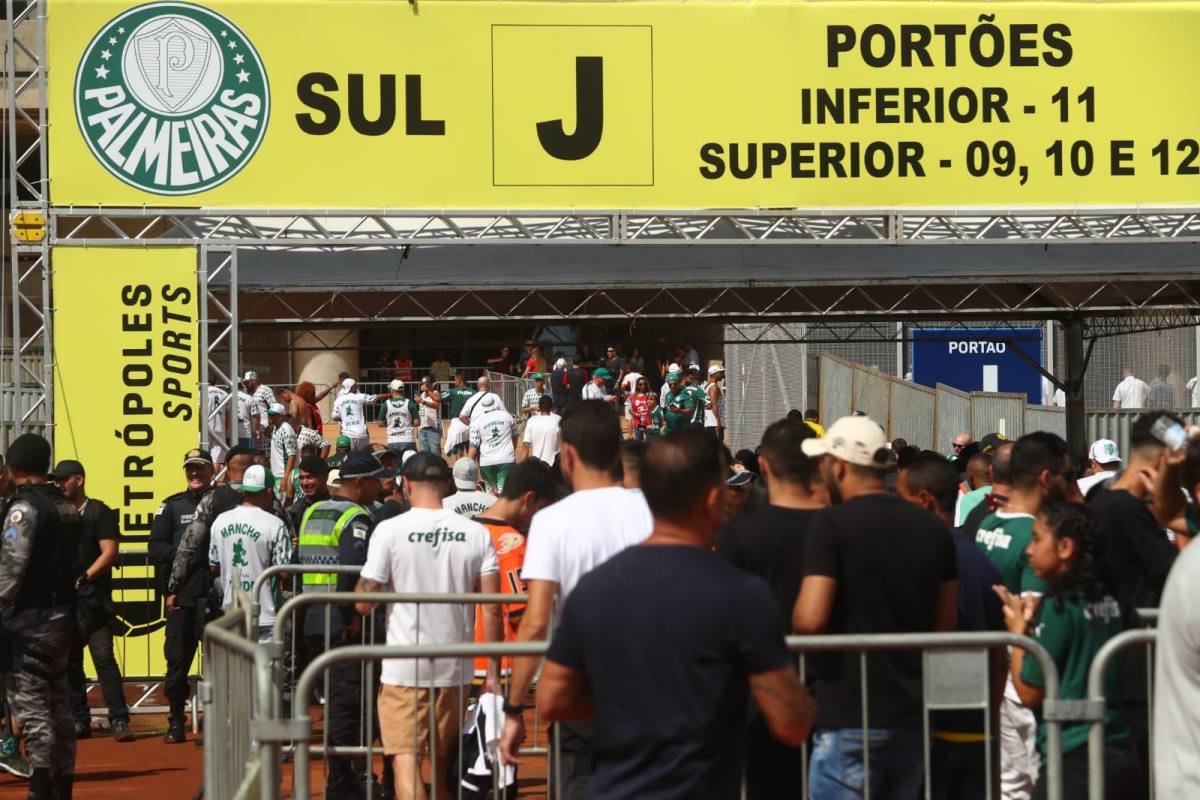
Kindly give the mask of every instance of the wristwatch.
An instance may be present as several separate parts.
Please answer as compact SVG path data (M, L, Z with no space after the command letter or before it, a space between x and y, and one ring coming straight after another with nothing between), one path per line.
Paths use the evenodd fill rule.
M505 698L502 704L502 709L505 715L514 715L518 716L524 713L527 707L526 705L513 705Z

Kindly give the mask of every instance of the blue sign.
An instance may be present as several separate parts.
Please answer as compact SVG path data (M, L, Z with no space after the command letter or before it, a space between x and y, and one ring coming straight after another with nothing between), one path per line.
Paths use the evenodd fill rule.
M913 328L912 361L914 382L932 387L940 383L965 391L979 391L1025 393L1030 403L1040 404L1042 400L1042 377L1034 365L1042 366L1042 346L1043 332L1039 327L999 329L959 329Z

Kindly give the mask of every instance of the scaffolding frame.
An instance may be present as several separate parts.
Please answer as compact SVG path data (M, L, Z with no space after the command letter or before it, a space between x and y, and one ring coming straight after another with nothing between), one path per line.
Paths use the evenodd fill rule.
M5 56L8 187L11 214L31 212L46 222L40 239L10 229L12 248L10 333L14 383L37 387L34 400L15 409L19 427L41 415L53 421L52 247L196 246L198 253L199 323L205 356L200 363L205 428L217 415L228 414L226 431L235 430L240 325L291 325L307 328L351 324L422 322L696 319L808 323L816 342L828 321L894 325L897 321L1086 320L1090 337L1191 325L1200 302L1200 282L1194 274L1095 275L845 281L735 285L675 284L546 286L516 292L488 287L373 286L369 291L336 290L313 293L311 287L238 287L237 251L248 248L334 251L346 248L401 249L417 246L537 244L590 246L733 245L744 247L1007 245L1200 242L1200 206L852 208L675 210L490 209L482 210L75 207L53 205L48 166L46 0L5 0L8 21ZM228 400L211 404L206 389L220 385L229 391Z

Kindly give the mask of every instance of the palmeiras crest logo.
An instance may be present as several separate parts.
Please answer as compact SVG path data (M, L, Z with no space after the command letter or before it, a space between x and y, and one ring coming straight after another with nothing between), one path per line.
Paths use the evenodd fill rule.
M74 99L78 125L93 154L111 174L133 187L160 195L186 195L213 188L232 177L250 161L264 137L270 112L269 83L261 60L245 34L224 17L199 5L165 2L138 6L111 21L91 40L80 61L76 77Z

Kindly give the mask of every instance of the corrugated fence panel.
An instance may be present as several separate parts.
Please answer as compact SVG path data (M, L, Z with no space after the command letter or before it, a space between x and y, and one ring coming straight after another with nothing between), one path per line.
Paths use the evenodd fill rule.
M1122 455L1128 454L1129 436L1133 421L1146 410L1109 410L1088 412L1086 416L1087 439L1089 444L1098 439L1109 439L1116 442ZM1169 412L1181 419L1186 426L1200 426L1200 409L1174 409Z
M904 438L909 444L922 449L935 449L935 414L936 392L928 387L894 379L891 383L890 409L891 407L890 438Z
M1024 433L1040 431L1049 432L1065 438L1066 432L1066 409L1061 407L1032 405L1026 407L1024 419Z
M854 370L853 391L853 410L864 412L886 428L890 414L890 396L889 377L875 370L858 368Z
M936 434L932 450L949 454L954 437L963 432L969 432L971 424L971 409L970 396L966 393L939 383L936 389L935 422L934 428Z
M1000 432L1010 439L1015 439L1023 434L1026 400L1025 394L1005 393L986 393L974 392L970 394L971 404L971 432L975 441L989 433Z
M840 417L848 415L853 412L854 369L849 363L823 352L820 359L820 416L823 423L827 426Z
M803 410L806 406L805 391L805 359L808 347L799 341L803 336L803 324L784 324L770 325L740 324L725 327L726 407L726 443L733 449L757 447L765 427L786 416L791 409ZM795 338L796 342L767 343L755 342L755 338L776 338ZM815 391L815 378L811 385Z

